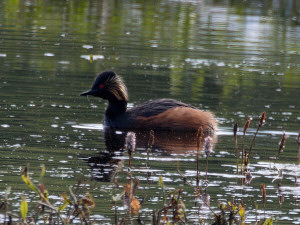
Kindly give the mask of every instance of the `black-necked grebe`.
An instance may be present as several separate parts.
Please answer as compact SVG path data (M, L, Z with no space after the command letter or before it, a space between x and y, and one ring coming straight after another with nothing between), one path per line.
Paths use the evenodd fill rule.
M129 130L146 129L161 129L191 131L198 130L201 126L204 131L210 134L216 130L217 124L215 117L211 112L206 111L202 111L190 105L171 99L162 99L150 101L136 107L127 110L128 95L126 86L120 77L114 71L105 71L98 75L91 89L88 91L81 93L81 96L85 96L90 95L108 100L109 103L105 115L104 125L112 128Z

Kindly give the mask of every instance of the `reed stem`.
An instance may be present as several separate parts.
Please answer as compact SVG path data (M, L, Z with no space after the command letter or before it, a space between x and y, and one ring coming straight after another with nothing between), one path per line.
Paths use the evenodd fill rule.
M242 155L241 170L241 174L243 174L244 163L245 147L245 136L246 132L250 125L252 118L250 117L249 116L244 126L243 137L242 151Z
M239 167L239 156L238 145L237 138L238 124L239 123L235 122L233 131L234 135L235 142L236 158L236 163L237 168L236 170L238 175Z
M206 156L206 171L205 180L207 184L207 180L208 166L208 156Z
M266 112L263 112L261 116L259 121L258 126L253 139L250 147L247 159L249 163L249 161L250 155L252 151L256 138L257 135L260 128L264 125L266 117Z
M197 172L196 179L196 185L198 189L199 186L199 172L200 174L199 167L199 157L200 151L201 141L203 133L203 130L201 126L198 130L197 135L197 149L196 162L197 160L196 168Z
M297 137L298 151L297 160L298 158L298 163L300 163L300 131Z

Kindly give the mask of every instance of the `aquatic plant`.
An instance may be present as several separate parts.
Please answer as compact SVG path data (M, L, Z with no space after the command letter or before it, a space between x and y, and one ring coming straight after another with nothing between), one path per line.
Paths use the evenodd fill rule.
M237 169L236 170L238 174L239 168L239 157L238 142L237 136L238 128L238 122L235 122L234 124L233 131L235 146L236 156L237 162L236 160L236 165Z
M136 144L136 136L134 132L128 132L126 137L125 140L125 148L128 152L129 158L129 170L131 167L131 161L132 153L134 152Z
M246 184L250 184L252 180L253 176L252 178L252 174L248 168L245 173L245 182Z
M172 218L173 223L186 224L187 220L185 210L185 205L181 199L181 196L182 190L180 189L175 191L170 192L169 196L170 198L170 202L162 208L156 213L153 210L152 223L153 225L157 225L161 224L161 222L169 224L169 220L171 220ZM168 215L169 210L171 210L171 219ZM164 217L161 219L162 215Z
M197 147L196 162L196 172L197 170L196 183L197 187L199 187L199 175L200 171L199 170L199 161L200 147L203 134L203 129L204 128L200 127L197 132Z
M147 151L147 167L151 166L149 164L149 155L153 145L154 145L155 138L154 137L154 130L150 130L150 134L148 142Z
M242 154L241 169L241 174L243 171L243 167L245 156L245 136L248 128L249 128L252 118L253 117L248 117L247 121L245 123L243 133L243 139L242 150Z
M266 193L265 184L260 184L260 186L262 198L263 203L264 213L265 215L266 205Z
M96 206L91 195L88 191L84 194L81 193L84 189L85 185L82 185L81 181L78 182L74 192L71 187L69 189L71 198L67 196L67 192L61 193L62 201L59 207L55 204L51 203L49 199L49 195L48 191L43 183L39 183L37 187L32 181L29 175L28 166L25 166L22 171L22 175L21 176L26 185L36 193L38 197L37 205L33 208L36 210L31 210L31 215L28 215L29 207L26 198L22 195L22 200L20 206L20 210L21 218L24 224L26 224L30 221L36 223L41 220L46 224L58 223L67 224L72 224L75 219L79 219L83 224L90 224L90 214L91 210ZM11 217L18 217L16 214L9 213ZM44 176L44 165L43 167L41 177ZM34 199L30 199L30 202L34 201Z
M266 112L263 112L261 116L260 117L257 129L254 135L254 137L251 144L248 155L248 160L249 162L249 158L252 151L252 149L254 145L256 138L257 135L260 128L265 124L266 116Z
M160 192L156 192L164 201L158 201L159 206L152 213L152 224L169 224L173 223L182 224L189 224L195 221L189 221L189 214L194 210L193 214L200 224L210 223L218 225L221 224L245 224L247 217L247 197L240 197L237 201L234 197L229 201L225 202L219 198L210 195L210 187L208 184L208 158L211 154L212 150L212 137L203 137L203 132L200 128L196 134L197 148L197 153L192 156L196 158L196 177L186 177L180 170L178 161L177 173L182 177L184 185L179 188L168 187L164 182L164 174L158 174L159 178L155 187ZM63 224L71 224L79 221L83 224L92 224L91 210L95 207L95 203L92 197L89 193L85 193L84 185L80 180L75 188L70 188L68 192L62 192L60 203L52 203L49 198L49 194L45 184L41 183L33 182L29 175L28 166L24 166L21 176L24 182L35 194L37 198L21 196L19 210L17 213L9 211L8 196L11 188L7 188L5 197L0 202L0 211L4 218L5 222L9 223L15 220L22 224L34 223ZM143 219L145 211L141 210L145 201L147 201L147 193L141 196L140 185L140 181L135 174L138 169L135 163L133 156L136 144L136 133L128 132L125 141L125 149L129 156L128 163L122 171L118 171L114 176L112 180L115 185L114 191L109 192L112 198L111 208L114 212L114 220L115 224L127 224L132 223L143 224ZM276 220L272 217L266 218L266 201L267 197L266 186L263 182L259 187L261 195L258 197L262 199L264 214L264 219L259 219L258 205L250 196L250 200L256 213L256 224L268 224L272 225ZM261 116L248 153L244 151L244 166L249 161L250 155L254 145L256 136L266 117L264 112ZM194 193L191 197L195 199L195 207L190 211L185 204L186 190L186 186L193 189ZM154 144L155 136L154 131L150 131L147 149L147 159L146 166L147 170L151 171L149 160L149 155ZM202 183L200 179L200 146L203 146L204 157L206 161L205 172L205 177ZM253 178L251 171L249 168L243 170L243 176L240 182L249 185ZM279 154L283 151L287 137L284 131L280 141L275 161L279 159ZM283 205L284 201L283 189L280 183L277 183L278 203ZM235 122L233 131L235 147L237 152L238 146L238 124ZM251 118L248 118L245 124L243 134L243 147L245 150L245 135L250 125ZM200 213L202 208L210 210L209 218L201 217ZM283 178L282 173L283 169L278 169L278 178L273 179L273 182ZM45 166L42 166L42 171L40 177L41 180L45 173ZM297 138L298 148L300 152L300 133ZM147 178L151 179L152 174L157 172L147 172ZM220 201L217 208L215 205L215 201ZM295 177L295 184L297 185L297 177ZM125 212L120 213L119 210L125 210ZM148 182L149 187L153 183ZM142 191L148 188L142 187ZM117 195L111 193L117 191ZM210 202L212 197L212 207ZM122 209L118 206L122 204ZM35 203L35 209L32 208ZM242 189L241 194L244 194Z
M300 163L300 131L297 137L298 151L297 160L298 158L298 163Z
M205 181L207 182L208 165L208 158L210 154L212 151L212 143L213 139L209 136L208 135L205 139L203 148L204 150L204 152L206 156L206 170Z
M280 153L282 153L285 146L285 144L287 137L285 131L283 131L283 134L281 139L279 143L278 144L279 146L277 154L275 158L274 164L275 163L276 163L278 159Z

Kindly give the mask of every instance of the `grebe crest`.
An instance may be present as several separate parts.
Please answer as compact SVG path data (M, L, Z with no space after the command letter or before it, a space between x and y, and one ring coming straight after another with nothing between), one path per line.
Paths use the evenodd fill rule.
M121 101L122 100L128 102L128 94L127 89L121 77L116 74L115 72L111 71L107 71L100 73L95 80L95 81L90 91L85 92L80 95L91 95L112 101L117 100Z

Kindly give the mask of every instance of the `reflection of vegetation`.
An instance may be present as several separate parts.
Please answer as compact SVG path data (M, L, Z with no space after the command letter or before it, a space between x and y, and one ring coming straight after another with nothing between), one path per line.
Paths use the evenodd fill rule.
M292 27L299 19L298 10L300 6L298 1L290 1L288 5L283 1L279 1L275 4L269 0L257 2L224 1L216 0L211 5L207 3L200 4L158 1L154 3L147 1L138 1L133 5L120 1L25 1L14 0L0 3L2 19L0 32L4 38L0 52L9 53L8 59L13 68L24 70L46 70L55 73L66 70L78 73L85 73L89 71L97 73L105 68L119 67L120 74L128 76L128 72L134 70L131 74L144 73L143 68L147 67L147 75L153 68L157 70L170 80L170 96L175 95L180 98L188 98L193 103L206 105L216 109L221 107L217 104L221 101L223 113L233 104L237 106L243 102L248 101L251 109L256 98L249 99L250 93L257 93L265 99L270 94L282 99L284 90L280 93L274 92L279 86L286 88L296 88L292 85L300 82L296 56L299 50L298 39L286 29L287 23ZM103 55L104 59L91 63L80 58L80 55ZM94 48L83 48L82 45L90 45ZM265 103L256 108L261 108L271 103ZM248 16L253 16L253 20L247 20ZM221 7L227 4L226 11ZM259 113L253 108L250 112ZM47 52L54 55L47 57ZM269 91L266 87L274 87ZM253 27L248 32L248 26Z

